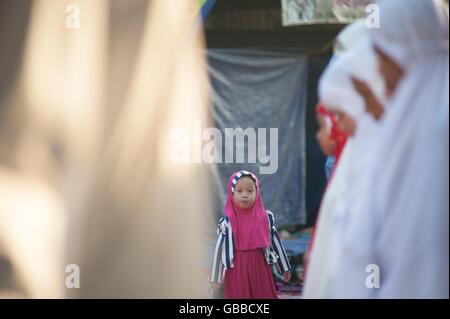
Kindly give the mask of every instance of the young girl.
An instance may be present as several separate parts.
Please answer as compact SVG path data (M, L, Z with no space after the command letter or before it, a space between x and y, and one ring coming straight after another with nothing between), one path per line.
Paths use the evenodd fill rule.
M276 263L278 270L283 274L285 282L290 281L290 271L291 267L277 231L274 225L274 217L271 212L265 210L260 196L258 180L255 175L247 171L239 171L230 176L228 188L228 196L225 208L225 217L221 218L218 224L218 238L216 246L211 274L211 281L215 289L221 284L223 279L225 299L276 299L277 295L270 264Z

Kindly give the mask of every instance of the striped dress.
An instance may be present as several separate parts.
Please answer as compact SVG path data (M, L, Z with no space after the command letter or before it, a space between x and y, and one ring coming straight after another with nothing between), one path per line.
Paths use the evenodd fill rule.
M215 248L214 256L210 280L213 282L222 283L224 271L234 267L235 248L234 237L228 217L222 217L219 221L217 230L218 236L217 242ZM267 210L267 214L269 221L269 227L271 242L271 246L263 248L266 264L272 264L276 263L281 274L292 269L288 259L284 248L282 244L277 230L274 225L274 218L273 213Z

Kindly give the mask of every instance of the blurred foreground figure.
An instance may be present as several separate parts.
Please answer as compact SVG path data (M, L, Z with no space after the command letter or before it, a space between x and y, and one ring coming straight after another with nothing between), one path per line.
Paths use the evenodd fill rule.
M365 102L352 85L352 77L357 77L366 81L379 101L384 101L383 81L377 70L377 57L367 36L357 46L340 57L326 69L320 80L319 87L319 93L324 104L328 106L332 111L336 110L344 114L354 123L353 128L348 137L342 155L332 179L327 188L322 201L320 215L317 227L317 239L314 243L312 251L310 268L307 273L304 296L307 298L332 297L335 293L339 277L345 270L342 265L350 255L351 250L368 250L359 237L357 241L348 231L348 225L359 220L359 216L365 216L364 208L359 201L361 193L365 188L364 177L372 167L371 159L364 156L371 147L371 139L378 129L375 121L370 114L365 111ZM352 278L356 277L358 282L364 283L365 277L354 276L346 279L345 283L349 285ZM350 251L346 246L350 236Z
M206 215L209 209L207 186L207 172L202 165L186 161L179 163L174 147L181 140L189 150L193 143L192 136L174 136L174 129L183 128L190 133L194 119L207 124L207 82L205 61L201 53L202 35L194 36L192 2L155 1L74 1L80 13L79 28L71 28L73 11L66 12L66 4L50 0L35 0L32 4L22 66L17 83L0 103L21 130L12 143L4 144L11 156L3 163L0 179L0 239L23 288L23 296L35 298L60 297L107 298L202 298L202 273L203 253L201 244ZM80 288L66 289L67 264L77 264L80 270Z
M381 119L383 127L380 131L378 157L384 159L378 161L370 182L372 186L370 208L373 213L376 227L373 238L373 263L380 267L380 289L372 289L375 298L448 298L449 294L449 87L449 25L448 4L438 0L417 0L411 1L391 0L384 1L380 7L381 24L379 29L371 29L371 38L380 61L380 72L385 80L387 93L391 96L386 109L386 115Z
M320 99L326 104L334 104L357 120L355 134L348 140L332 181L321 204L321 214L305 285L305 298L448 298L449 190L449 139L449 99L448 6L441 1L421 0L388 0L380 4L380 29L371 29L368 49L375 50L377 64L360 63L371 56L358 48L346 58L342 57L324 73L319 88L324 94ZM352 100L350 92L344 94L341 104L337 94L330 95L332 87L339 88L338 84L351 88L361 96ZM378 82L384 83L384 94L377 90ZM339 190L332 187L338 181L342 181ZM341 64L349 69L338 70ZM331 238L327 241L319 241L320 238ZM343 93L345 88L340 88L337 92ZM345 75L347 80L339 79Z
M323 153L328 156L325 166L326 175L328 180L317 219L308 246L307 251L304 256L304 262L305 276L308 272L312 248L315 244L318 226L324 223L331 227L329 222L332 214L326 213L320 214L320 211L324 211L325 201L325 194L330 192L332 193L339 189L342 191L346 188L338 182L331 183L334 171L338 165L340 157L345 147L348 136L352 132L343 129L344 118L348 122L354 125L353 119L342 111L338 117L336 105L342 107L344 103L349 103L349 101L344 102L346 94L354 94L352 88L344 88L344 94L338 92L345 84L345 78L344 83L340 85L333 80L331 85L325 85L329 97L333 101L326 106L321 100L316 108L316 112L319 128L316 138ZM327 67L328 70L336 60L340 60L341 57L347 55L366 37L368 32L363 19L360 19L346 26L338 35L334 41L333 51L333 55ZM326 267L328 263L324 260L316 258L314 270L315 275L309 276L309 278L316 277L308 287L318 289L321 285L317 283L320 277L325 278L326 271L321 268ZM320 232L317 240L321 242L319 250L323 252L327 250L326 246L330 246L332 238L330 229ZM307 296L312 297L309 291L305 290ZM325 252L320 258L325 258L328 256ZM324 95L320 91L318 95ZM326 107L334 107L332 110Z

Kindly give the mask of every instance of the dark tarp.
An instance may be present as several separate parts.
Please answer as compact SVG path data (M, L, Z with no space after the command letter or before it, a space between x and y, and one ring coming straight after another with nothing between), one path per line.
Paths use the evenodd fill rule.
M304 50L288 48L277 49L253 48L239 48L237 49L208 49L209 71L211 81L214 124L221 132L221 145L216 144L221 151L217 158L216 165L212 166L217 198L217 217L223 215L227 193L228 179L235 171L243 169L251 171L259 177L261 187L260 191L265 208L274 212L277 226L303 225L306 221L305 194L306 168L305 123L307 82L308 74L307 54ZM231 143L226 129L231 130L237 135ZM244 161L235 154L245 150ZM267 159L263 155L271 155Z

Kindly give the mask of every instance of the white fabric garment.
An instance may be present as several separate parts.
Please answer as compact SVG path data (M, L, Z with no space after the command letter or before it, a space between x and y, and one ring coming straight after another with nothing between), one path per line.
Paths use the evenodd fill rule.
M368 30L365 24L365 19L359 19L350 24L343 29L338 35L334 44L333 49L335 55L340 56L352 49L360 40L367 37Z
M332 280L333 278L329 276L330 272L331 258L331 252L333 248L333 239L335 235L336 228L332 213L340 204L344 202L347 179L345 177L347 174L349 161L348 158L351 152L351 143L347 142L342 152L339 163L336 167L331 180L327 187L322 200L315 232L314 243L310 255L307 274L305 280L303 298L307 299L314 298L330 298L332 294L334 285Z
M372 146L371 137L376 134L377 124L371 115L366 112L364 99L356 92L351 81L351 75L363 81L368 84L381 104L385 104L384 83L378 71L377 58L369 38L364 38L355 48L341 56L327 68L320 80L319 87L320 100L329 108L336 108L342 110L352 117L356 124L356 130L353 136L349 137L345 148L346 156L341 157L338 167L341 173L334 176L327 192L335 192L334 187L339 187L341 196L338 201L330 202L328 194L324 199L320 217L329 221L321 223L329 226L326 232L318 227L316 231L316 238L322 238L314 243L314 251L321 251L317 255L327 254L327 266L322 262L321 276L325 278L320 280L325 284L314 284L322 288L322 292L318 292L317 297L332 297L339 296L342 289L347 288L350 280L354 287L347 291L360 292L351 294L353 298L366 297L365 274L366 258L362 258L367 250L371 239L367 230L370 224L371 217L362 208L364 203L359 200L360 193L367 185L364 179L371 167L372 157L364 156ZM346 269L350 269L347 263L361 264L362 259L364 264L358 267L360 271L347 274ZM316 263L311 256L311 268L317 267ZM341 165L345 167L345 173L342 173Z
M310 254L307 275L305 279L304 293L303 294L304 298L326 298L330 296L332 289L332 283L328 277L329 271L329 261L334 229L331 211L342 199L344 195L341 191L346 189L345 184L347 179L345 179L350 151L351 143L347 143L344 148L341 155L332 177L324 193L319 211L314 238L314 242ZM362 27L361 21L356 21L343 29L338 35L334 49L336 57L327 69L338 61L345 52L356 46L358 42L362 39L362 35L365 31L367 37L367 29ZM331 105L335 106L333 98L329 99L326 97L339 94L338 90L334 90L334 86L323 85L324 81L322 76L319 86L319 98L324 98L327 106ZM330 89L325 96L321 91L324 87ZM346 95L340 95L342 98Z
M356 123L356 129L354 135L348 138L347 143L352 143L352 149L348 159L349 163L347 173L343 178L347 179L344 202L339 204L339 208L333 211L334 218L335 236L332 240L333 246L330 257L332 266L329 276L333 277L334 287L331 297L344 298L369 298L371 291L366 288L365 281L367 275L365 271L366 265L374 263L370 254L373 232L373 220L363 195L371 189L367 178L373 165L374 156L367 156L375 145L372 141L380 127L371 114L365 112L365 103L362 97L355 91L351 82L351 75L365 82L370 88L380 103L384 106L386 100L383 80L378 70L378 60L370 40L366 38L355 48L344 56L324 74L323 84L335 89L335 93L329 97L335 101L339 101L340 109L350 115Z
M377 166L372 173L371 183L374 196L370 196L370 207L378 220L377 235L374 244L381 279L380 288L375 290L375 296L381 298L448 298L449 294L449 97L448 6L439 1L423 0L388 0L380 5L381 28L372 30L371 37L377 46L404 68L404 73L387 108L388 115L383 120L383 128L380 132Z
M319 81L319 96L324 105L329 109L337 108L345 112L353 118L357 123L358 127L363 126L365 120L373 117L365 111L365 103L363 98L358 94L354 88L351 79L351 75L367 83L381 104L384 105L386 102L384 82L378 70L378 60L371 41L366 34L366 37L359 40L359 43L353 46L351 50L339 56L334 63L330 64L324 72ZM357 131L355 135L362 133L362 130ZM376 122L372 120L371 123Z

